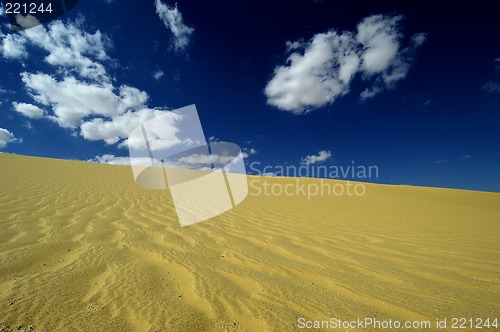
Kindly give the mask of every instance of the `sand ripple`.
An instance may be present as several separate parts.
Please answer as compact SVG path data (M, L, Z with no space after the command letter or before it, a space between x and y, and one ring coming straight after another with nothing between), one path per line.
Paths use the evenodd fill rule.
M0 326L35 326L36 331L288 331L297 329L297 318L315 319L372 317L403 320L412 319L435 321L437 317L500 317L500 194L398 186L367 185L367 194L362 197L270 197L249 195L238 207L209 221L183 228L179 227L170 197L166 191L149 191L136 188L129 168L76 162L6 155L0 155ZM292 180L267 178L277 184Z

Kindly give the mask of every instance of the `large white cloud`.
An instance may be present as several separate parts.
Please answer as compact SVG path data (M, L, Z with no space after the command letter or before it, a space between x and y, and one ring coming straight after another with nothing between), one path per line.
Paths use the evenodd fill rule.
M273 76L264 89L269 104L285 111L289 111L296 114L303 114L315 109L334 102L336 98L349 92L349 86L354 76L359 73L363 79L372 82L372 86L363 91L361 95L362 99L371 97L386 88L392 88L396 82L405 77L412 63L415 50L424 43L426 38L424 34L418 34L412 37L410 45L405 48L401 47L402 34L399 26L402 16L392 16L375 15L366 18L361 21L354 32L340 32L333 30L317 34L307 42L299 41L287 42L289 55L285 64L275 68Z
M21 140L15 137L13 133L6 129L2 128L0 128L0 148L5 148L8 143L21 142Z
M155 117L166 113L172 116L163 117L161 125L162 140L165 145L167 142L169 147L182 142L176 135L178 132L177 124L178 114L162 110L144 108L136 111L127 111L126 113L114 116L109 119L97 118L82 123L81 128L81 133L83 137L89 140L102 140L109 144L113 144L124 138L127 138L132 131L141 124ZM136 142L130 142L126 139L120 143L120 146L127 147L130 143L130 147L136 147Z
M1 52L4 58L9 59L21 59L26 58L27 54L26 47L29 45L35 46L43 50L46 54L44 61L54 66L57 66L59 71L66 74L75 74L85 78L107 80L109 80L104 66L101 62L109 59L105 49L110 45L110 39L98 31L92 34L83 31L80 23L64 23L60 21L54 21L45 28L42 24L18 34L7 34L1 36Z
M35 74L23 73L22 79L31 95L35 101L52 109L53 114L44 116L56 122L62 127L75 129L80 128L81 135L88 140L102 140L108 144L113 144L128 137L129 133L143 122L169 111L147 108L148 94L133 87L123 85L117 89L109 83L88 83L80 81L73 77L65 77L61 82L49 75L39 73ZM174 131L175 125L173 120L167 129ZM176 142L175 135L171 135L172 142ZM124 146L127 141L122 141L119 145ZM24 113L29 117L34 117Z
M77 23L73 24L69 23L65 24L60 21L56 21L49 25L47 30L41 25L25 31L26 35L30 42L48 52L45 61L53 66L57 66L66 73L75 73L85 78L98 79L107 79L106 71L104 66L101 62L109 59L106 53L106 47L110 45L110 40L99 31L92 34L83 31Z
M184 24L184 22L181 14L177 7L177 3L174 7L164 3L159 0L156 0L155 3L156 8L156 12L164 24L170 31L173 35L173 46L176 51L183 51L189 44L194 29Z
M55 115L51 117L63 127L73 128L77 126L81 123L82 119L90 115L98 115L110 117L124 112L131 109L143 108L148 99L148 95L144 92L129 86L122 86L118 88L113 87L110 83L88 83L78 80L74 77L66 77L61 81L47 74L31 74L25 72L21 74L22 80L35 101L43 105L51 107Z
M31 119L45 118L55 122L62 127L77 131L87 140L101 140L109 144L117 144L121 147L126 147L128 134L136 127L155 116L172 112L148 106L149 94L129 85L116 86L109 77L104 64L112 61L106 52L111 45L107 38L98 31L91 33L83 31L80 23L64 23L57 21L47 27L39 26L23 32L20 38L14 39L3 37L2 42L14 43L17 48L8 47L10 59L22 59L27 45L37 47L48 53L44 60L56 69L52 74L39 72L35 73L25 72L21 73L21 80L34 103L12 102L13 110ZM165 131L172 144L178 142L173 121L166 123ZM15 55L14 49L18 49L19 55Z
M274 76L265 88L265 92L268 98L268 103L282 109L296 113L302 113L321 106L333 100L338 96L346 92L346 87L354 73L358 70L359 58L357 54L353 52L353 39L351 35L347 34L340 35L334 31L318 34L307 43L299 45L295 44L290 47L291 49L304 48L304 53L293 52L288 58L288 66L280 66L275 69Z

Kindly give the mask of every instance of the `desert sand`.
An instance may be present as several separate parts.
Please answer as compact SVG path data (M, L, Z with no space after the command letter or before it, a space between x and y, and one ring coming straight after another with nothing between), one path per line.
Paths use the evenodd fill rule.
M459 190L367 184L364 196L319 197L254 195L264 178L248 177L254 183L247 198L235 208L210 220L187 227L179 226L170 195L166 190L143 190L135 184L130 167L0 154L0 329L27 327L40 331L290 331L298 329L298 319L315 320L373 318L399 320L429 320L434 323L437 318L500 318L500 194ZM297 179L291 178L265 178L269 182L283 185ZM300 179L309 184L320 179Z

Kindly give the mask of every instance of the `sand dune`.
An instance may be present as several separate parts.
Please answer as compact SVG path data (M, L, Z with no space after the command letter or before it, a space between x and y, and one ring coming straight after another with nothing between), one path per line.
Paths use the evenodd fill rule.
M403 186L366 185L365 196L318 197L253 195L264 178L249 177L254 186L246 200L234 209L208 221L182 228L178 224L172 201L167 191L143 190L136 186L128 167L0 154L0 327L34 326L36 331L296 331L298 318L321 320L337 317L344 320L368 317L398 320L434 320L447 317L500 318L500 194ZM270 183L285 184L296 180L291 178L266 178ZM314 184L317 179L301 179Z

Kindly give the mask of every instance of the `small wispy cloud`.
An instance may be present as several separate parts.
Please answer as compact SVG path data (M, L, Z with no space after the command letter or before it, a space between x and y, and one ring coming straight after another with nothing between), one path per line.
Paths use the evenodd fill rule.
M500 82L491 81L487 81L481 88L489 93L498 92L500 92ZM496 66L495 69L498 70L500 69L500 57L497 58L493 60L493 62Z
M469 155L465 154L467 155L465 155L460 159L463 160L468 160L473 158L473 156Z
M156 81L158 81L164 76L164 72L161 70L156 70L158 71L154 72L153 76Z
M500 82L489 81L483 85L482 89L488 92L489 93L496 92L500 92Z
M105 154L101 156L96 156L95 158L86 160L89 162L93 162L105 164L118 165L130 165L130 158L128 157L120 157L110 154Z
M448 160L444 159L438 159L440 160L435 160L434 159L433 164L438 165L443 164L448 162Z
M323 162L331 158L332 155L331 152L332 151L320 150L317 155L309 155L305 157L301 158L301 164L305 165L309 165Z
M242 153L243 158L246 159L250 157L248 156L255 155L259 152L256 149L252 148L243 148L241 153Z
M186 25L185 26L182 15L178 9L176 3L175 6L171 6L158 0L155 1L156 8L156 12L166 27L169 29L173 36L173 46L176 52L184 51L190 42L191 36L195 29Z

